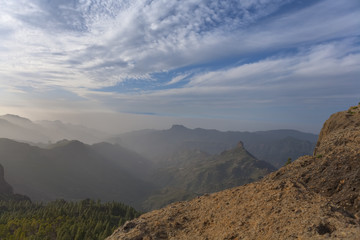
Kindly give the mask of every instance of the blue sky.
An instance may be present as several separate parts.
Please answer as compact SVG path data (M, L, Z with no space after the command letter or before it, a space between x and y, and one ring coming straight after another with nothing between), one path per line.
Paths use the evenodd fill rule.
M285 128L291 128L317 133L330 114L347 108L360 102L360 1L356 0L241 0L237 1L175 0L134 0L130 1L108 0L0 0L0 114L13 113L36 119L45 118L56 118L96 126L95 122L122 131L143 128L165 128L172 123L184 124L190 127L204 127L225 130L259 130Z

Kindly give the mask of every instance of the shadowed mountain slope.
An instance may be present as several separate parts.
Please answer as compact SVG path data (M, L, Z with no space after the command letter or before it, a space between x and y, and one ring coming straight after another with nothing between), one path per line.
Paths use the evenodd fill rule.
M124 239L130 240L141 239L359 239L360 233L360 177L359 173L360 165L360 106L355 106L346 111L334 114L326 121L322 130L313 156L305 156L269 175L260 181L243 186L196 198L192 201L175 203L162 209L147 213L136 219L127 223L112 234L107 240Z
M11 186L6 182L5 177L4 168L0 163L0 200L3 201L13 200L17 201L22 200L26 200L28 201L31 200L27 197L23 195L17 194L14 193L12 186Z
M78 141L62 141L48 149L44 149L17 142L7 139L0 139L0 162L7 170L7 179L17 192L20 192L29 196L34 200L48 201L60 198L71 200L76 200L88 198L96 199L100 199L104 201L120 201L137 206L152 190L153 186L135 175L138 171L141 176L143 170L139 171L136 166L128 164L127 168L121 167L130 162L134 162L141 165L144 160L136 154L114 145L108 147L113 149L113 151L123 152L126 158L122 158L119 154L117 159L101 154L102 146L98 145L93 146L82 143Z
M243 185L260 179L271 172L277 169L265 161L258 160L246 151L241 141L235 148L225 151L218 155L210 155L196 150L184 152L180 152L176 154L167 162L161 163L164 167L157 170L153 175L153 180L156 185L162 187L161 191L152 195L144 204L144 209L152 209L161 207L172 202L189 199L205 193L211 193L223 190L232 187Z

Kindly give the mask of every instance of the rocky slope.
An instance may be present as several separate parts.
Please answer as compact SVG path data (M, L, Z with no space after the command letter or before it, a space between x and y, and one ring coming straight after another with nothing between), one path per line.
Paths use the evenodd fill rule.
M324 126L322 130L313 156L305 156L269 175L262 180L258 182L212 194L199 197L191 201L174 203L162 209L147 213L136 219L127 223L112 234L107 240L124 239L130 240L151 239L359 239L360 233L360 126L360 105L331 116Z
M257 159L248 152L244 147L243 143L239 142L235 148L225 151L218 155L209 155L199 151L189 151L180 153L168 161L170 165L166 168L167 162L162 163L164 167L157 170L151 178L155 185L161 187L161 190L154 193L143 203L143 210L149 210L158 209L170 203L182 200L188 200L203 194L216 192L233 187L240 186L260 179L277 169L269 163Z

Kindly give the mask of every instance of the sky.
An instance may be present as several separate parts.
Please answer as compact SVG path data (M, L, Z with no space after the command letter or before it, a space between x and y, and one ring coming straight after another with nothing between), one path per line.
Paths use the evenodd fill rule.
M354 0L177 0L11 0L0 0L0 114L16 114L36 120L44 119L53 120L57 119L98 128L110 132L123 132L145 128L166 128L174 124L223 130L235 130L248 131L291 128L318 134L324 121L333 113L344 110L360 102L360 0Z

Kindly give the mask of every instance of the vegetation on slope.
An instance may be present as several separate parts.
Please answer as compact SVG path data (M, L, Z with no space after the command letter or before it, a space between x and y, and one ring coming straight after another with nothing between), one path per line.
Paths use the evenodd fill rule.
M0 239L7 240L22 240L26 239L35 240L67 240L71 239L78 240L102 240L109 236L115 228L122 225L126 221L141 215L134 209L121 203L112 202L104 203L97 202L87 199L79 202L67 202L64 200L59 200L51 202L45 205L28 201L0 201Z

